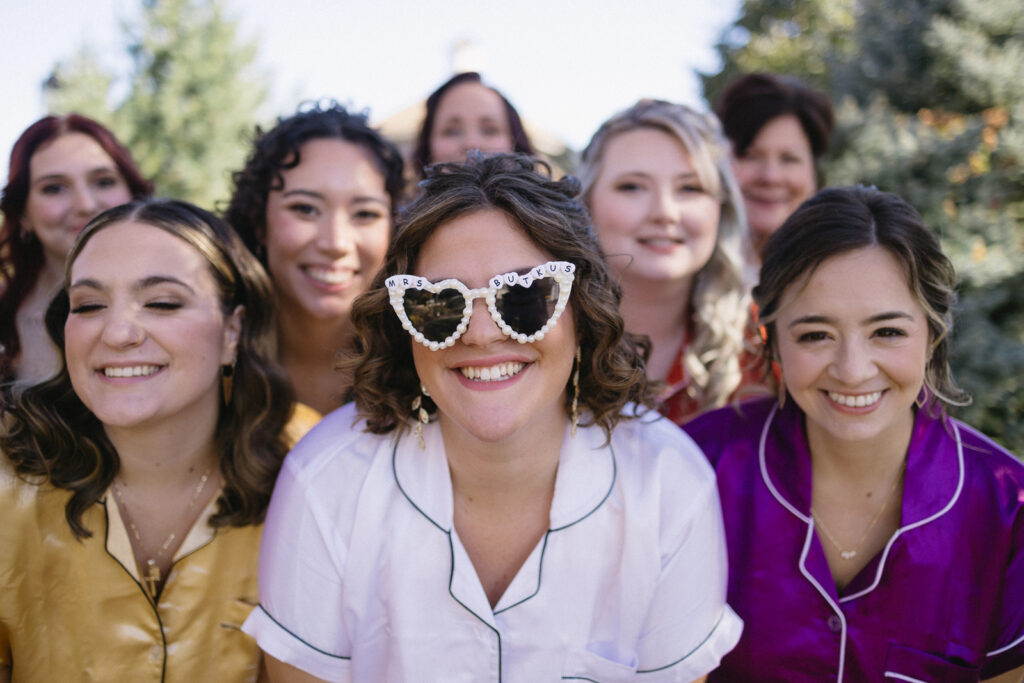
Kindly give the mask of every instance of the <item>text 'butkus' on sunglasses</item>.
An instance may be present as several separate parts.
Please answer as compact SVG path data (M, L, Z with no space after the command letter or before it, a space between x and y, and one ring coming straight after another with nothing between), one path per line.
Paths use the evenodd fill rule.
M574 279L575 265L565 261L552 261L534 267L523 273L511 272L493 276L487 287L472 289L456 279L446 279L435 284L419 276L402 274L389 277L385 283L390 295L390 301L403 326L416 341L435 351L451 346L468 328L475 298L484 298L492 318L503 333L520 343L531 343L540 340L557 322L567 304Z

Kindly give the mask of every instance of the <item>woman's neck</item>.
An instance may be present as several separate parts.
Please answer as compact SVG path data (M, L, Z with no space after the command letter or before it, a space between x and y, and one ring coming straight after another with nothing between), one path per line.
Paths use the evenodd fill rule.
M281 308L279 331L279 360L289 374L297 400L325 414L340 406L346 389L339 374L335 370L338 354L349 346L351 334L348 328L348 318L324 320L297 313L293 310Z
M492 607L496 606L522 565L550 527L550 514L563 439L566 431L566 417L563 412L558 420L551 419L519 431L522 435L500 444L473 443L470 437L442 421L442 430L453 490L453 520L454 526Z
M441 429L456 499L467 502L475 508L488 509L496 513L506 510L513 510L527 502L542 500L550 501L566 430L565 420L548 420L546 425L539 425L500 444L479 442L456 426L446 424L442 417Z
M107 428L106 432L119 457L120 464L118 477L126 487L136 490L162 491L184 489L193 485L198 474L212 470L216 475L218 458L214 435L215 419L206 430L199 424L195 430L184 430L176 429L171 433L161 430L124 430Z
M33 292L38 291L46 296L47 300L51 299L63 285L64 277L64 266L63 262L55 262L50 259L46 259L40 272L37 280L33 288Z
M55 374L60 366L60 358L58 350L50 338L45 326L45 315L51 301L61 288L63 281L63 274L60 268L46 260L35 283L19 307L15 322L20 344L20 349L17 361L16 373L18 381L28 384L36 383Z
M651 355L647 364L648 377L655 380L662 380L666 378L685 338L690 316L690 299L692 279L664 283L639 285L623 280L623 295L620 309L628 332L649 336L652 346Z
M861 441L839 440L808 421L806 430L815 478L846 482L851 485L868 484L876 480L891 480L894 473L902 467L908 451L912 434L915 414L909 409L906 416L877 437Z

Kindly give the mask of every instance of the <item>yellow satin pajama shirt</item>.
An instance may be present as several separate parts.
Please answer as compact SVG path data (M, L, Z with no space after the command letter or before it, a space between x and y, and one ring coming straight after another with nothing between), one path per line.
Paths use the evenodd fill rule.
M75 539L63 514L70 492L47 485L34 485L17 478L5 457L0 453L0 671L11 666L12 683L81 681L149 683L180 683L256 681L261 657L255 641L239 629L257 602L257 564L262 526L212 528L206 523L217 507L214 497L178 549L157 605L152 602L141 583L126 528L111 491L83 514L84 526L94 534L89 538ZM320 415L301 405L286 429L291 440L296 440Z

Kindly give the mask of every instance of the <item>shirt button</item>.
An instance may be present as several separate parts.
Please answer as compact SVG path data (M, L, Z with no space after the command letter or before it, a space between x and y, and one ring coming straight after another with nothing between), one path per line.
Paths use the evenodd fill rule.
M153 662L159 662L162 658L162 647L155 645L150 648L149 656Z
M842 629L842 622L839 616L834 614L829 616L826 622L829 629L834 633L839 633Z

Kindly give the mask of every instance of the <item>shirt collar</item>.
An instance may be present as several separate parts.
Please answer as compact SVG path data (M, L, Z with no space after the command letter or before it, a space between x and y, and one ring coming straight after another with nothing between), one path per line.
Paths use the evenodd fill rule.
M916 412L907 458L906 475L904 481L901 520L901 527L928 521L946 510L958 495L963 475L962 451L959 436L947 419L930 415L929 409L921 409ZM803 425L803 413L790 401L785 407L772 409L760 435L761 471L765 483L780 502L805 521L809 521L811 501L811 460Z
M601 428L595 426L578 429L576 435L572 436L567 425L558 467L550 515L550 530L559 530L580 521L601 506L614 485L616 473L614 455ZM408 501L442 531L450 532L453 525L453 495L450 475L439 424L435 422L424 426L423 436L426 449L421 449L417 438L406 431L396 437L392 463L396 483Z
M106 549L137 581L141 581L131 544L128 527L116 503L112 485L99 500L106 510L107 520ZM174 563L210 542L217 531L208 522L217 512L219 499L223 488L208 501L203 511L189 530L172 558Z

